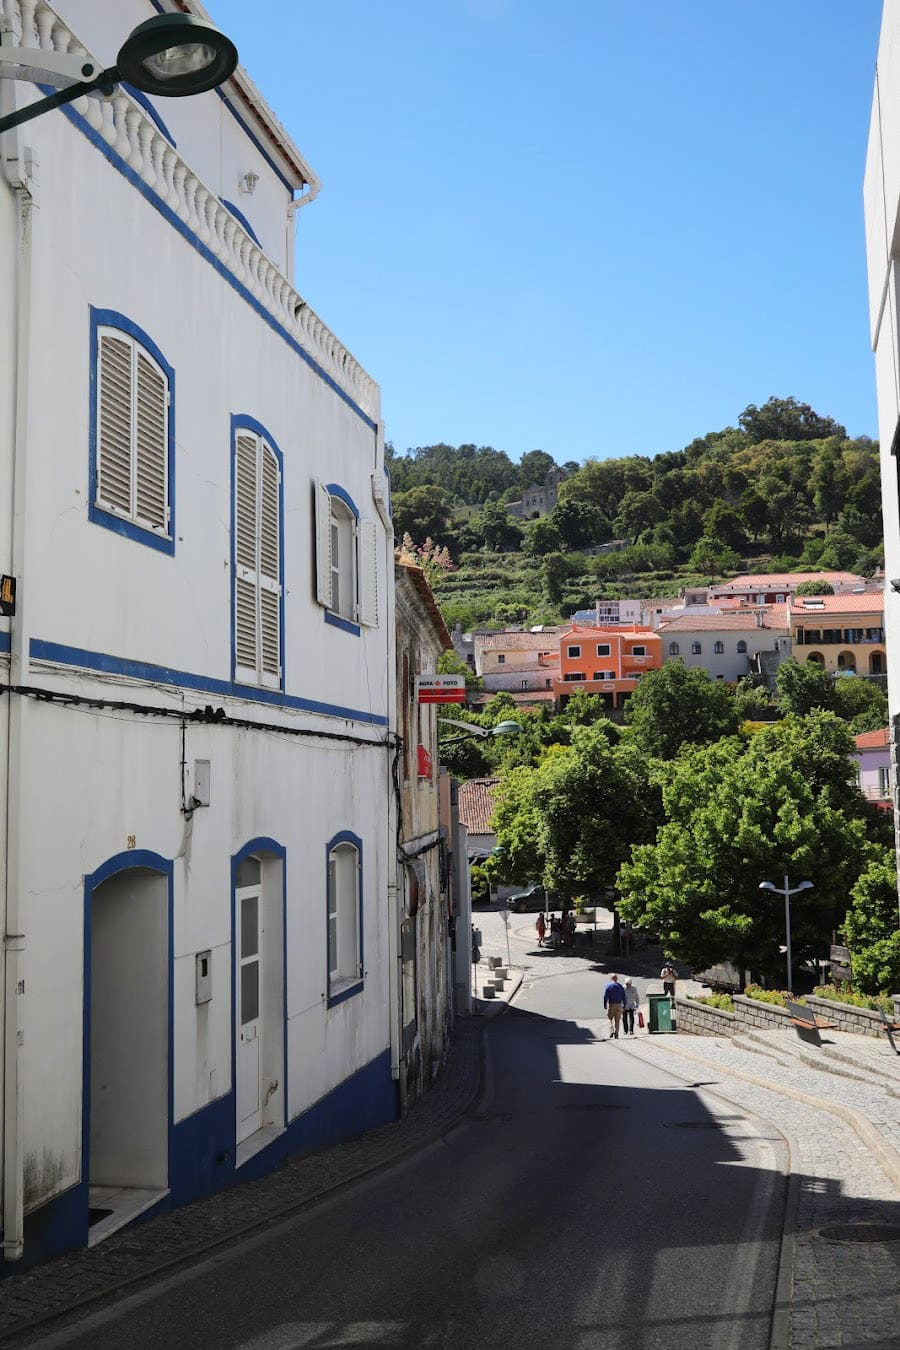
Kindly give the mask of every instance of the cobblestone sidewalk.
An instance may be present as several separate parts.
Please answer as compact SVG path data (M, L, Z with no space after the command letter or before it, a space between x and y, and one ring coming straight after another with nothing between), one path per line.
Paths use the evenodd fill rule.
M900 1194L864 1143L846 1122L827 1110L828 1103L846 1104L848 1084L826 1074L766 1066L763 1058L720 1038L694 1036L679 1038L641 1038L627 1044L625 1051L690 1082L701 1080L707 1088L774 1124L790 1142L794 1214L788 1214L788 1236L772 1345L779 1350L829 1350L833 1347L853 1347L857 1350L897 1350L900 1345L900 1242L833 1241L822 1230L867 1224L900 1226ZM819 1109L782 1094L777 1087L802 1089L804 1093L821 1098ZM771 1088L739 1077L738 1072L769 1080ZM875 1095L859 1086L868 1099Z
M458 1018L445 1069L427 1095L415 1105L406 1118L339 1145L296 1159L279 1171L161 1215L145 1223L123 1230L92 1249L82 1249L0 1282L0 1345L14 1345L51 1319L72 1313L300 1210L331 1191L414 1152L445 1134L476 1099L481 1079L481 1022Z

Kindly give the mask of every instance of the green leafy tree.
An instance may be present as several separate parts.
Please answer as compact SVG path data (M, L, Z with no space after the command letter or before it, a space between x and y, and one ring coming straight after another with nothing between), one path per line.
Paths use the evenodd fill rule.
M558 466L552 456L543 450L535 449L522 455L519 465L519 488L523 490L535 485L540 485L544 483L547 473Z
M541 567L541 576L543 588L548 600L557 604L561 602L566 584L570 574L565 554L557 552L547 554L543 559Z
M644 753L662 759L673 758L682 745L714 741L737 731L738 718L732 698L723 684L713 680L703 669L686 667L681 659L667 660L661 669L647 672L626 704L625 718L638 745Z
M620 503L613 527L619 535L630 537L635 544L644 532L662 520L666 511L653 491L628 490L625 494Z
M406 532L417 542L421 543L427 536L441 540L449 524L450 512L443 490L433 485L412 487L409 491L396 493L391 504L395 534L401 537Z
M544 556L549 553L562 551L563 541L559 531L551 516L547 516L530 522L525 526L524 546L527 553L533 556Z
M779 895L758 889L760 881L788 875L811 880L814 888L793 899L792 938L796 961L822 955L842 917L849 888L854 885L870 851L865 804L855 784L850 755L854 745L848 728L831 713L817 712L805 718L789 717L745 740L726 738L710 745L685 750L667 772L662 788L665 820L653 843L637 846L619 872L620 912L628 921L659 934L670 951L701 969L724 960L777 980L783 979L783 959L778 950L783 928L783 901Z
M760 408L751 403L738 418L739 426L751 442L816 440L835 436L845 440L847 434L845 428L830 418L819 415L807 404L799 402L792 397L781 399L771 397Z
M835 593L832 584L825 580L814 580L812 579L799 584L796 588L795 593L798 596L814 596L831 595Z
M597 511L585 503L571 500L557 503L550 516L564 545L571 549L579 549L596 542L600 534L600 521Z
M844 921L843 930L851 950L853 981L861 992L872 995L884 992L896 992L900 987L900 915L898 911L898 879L895 853L892 846L874 852L865 868L851 889L851 904Z
M832 687L833 681L821 665L812 661L799 662L793 657L779 665L776 675L776 689L780 706L783 712L802 716L816 709L833 709Z
M879 730L888 725L888 703L886 695L876 682L857 677L848 676L834 680L831 692L834 711L850 724L850 729L855 736L866 732Z
M689 564L691 568L712 580L718 575L722 575L735 572L741 562L738 554L720 539L705 536L698 540L691 553Z
M777 709L777 705L768 689L754 682L752 678L748 676L739 680L733 694L733 704L736 715L740 721L771 721L773 712Z
M819 564L823 569L844 571L853 569L861 550L860 541L838 525L830 532L819 558Z
M703 533L705 537L723 541L728 547L736 550L743 549L747 542L743 518L736 509L720 498L708 509L703 518Z
M488 549L498 551L516 548L520 545L523 537L522 526L497 502L488 502L472 520L470 526L477 536L481 538Z
M741 496L739 509L755 541L767 528L769 519L767 501L754 487L750 487Z

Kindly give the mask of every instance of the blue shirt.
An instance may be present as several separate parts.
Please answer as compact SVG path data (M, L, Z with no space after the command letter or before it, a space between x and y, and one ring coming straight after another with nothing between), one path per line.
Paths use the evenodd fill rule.
M603 1005L605 1009L609 1004L618 1003L625 1004L625 988L616 981L610 981L605 987L603 999Z

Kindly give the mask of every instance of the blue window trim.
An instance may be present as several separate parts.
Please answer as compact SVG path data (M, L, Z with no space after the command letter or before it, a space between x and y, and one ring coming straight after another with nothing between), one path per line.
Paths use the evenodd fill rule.
M122 536L171 556L175 554L175 372L158 347L145 331L124 315L114 310L90 306L90 357L89 386L90 402L89 425L89 475L88 516L89 520ZM109 327L120 330L146 349L163 371L168 382L167 463L168 480L167 503L169 512L168 535L163 536L125 519L97 504L98 409L97 411L99 327Z
M241 429L245 429L265 440L276 456L279 472L279 539L278 543L279 559L279 662L281 669L281 680L277 690L267 685L259 685L260 689L267 689L271 692L283 691L286 686L284 617L285 584L284 579L284 457L273 437L258 420L247 414L232 414L230 421L231 493L230 536L231 641L230 669L232 682L236 682L236 623L235 600L235 561L236 459L236 434Z
M159 684L165 684L223 697L332 716L380 727L388 726L388 717L369 711L349 708L305 698L262 686L249 686L141 661L118 657L32 637L29 644L29 653L32 660L42 661Z
M256 313L269 328L281 337L291 349L359 418L371 430L377 434L377 424L257 299L158 195L71 105L64 105L61 112L112 165L154 208ZM38 85L48 95L55 92L50 86Z
M323 612L326 623L352 635L360 638L362 630L359 623L350 620L326 608ZM351 495L341 485L334 483L327 483L326 488L330 495L336 497L344 503L352 513L357 524L360 518L360 513ZM357 592L359 584L357 559Z
M151 119L164 137L169 141L173 148L177 148L177 144L168 127L159 113L148 97L143 92L127 82L122 81L122 87L133 100L138 103Z
M260 241L252 226L244 213L230 201L224 198L219 198L222 203L241 225L244 230L257 245L258 247L262 248Z
M8 631L0 631L0 653L7 654L11 653L11 633Z
M84 878L83 951L83 1000L81 1184L86 1187L90 1178L91 1070L91 905L93 892L109 878L134 869L150 870L166 878L168 914L167 954L168 1054L167 1077L168 1102L167 1107L167 1185L171 1186L174 1174L174 867L173 861L151 851L134 849L113 856Z
M330 970L331 963L330 936L328 926L329 875L330 855L334 848L348 842L358 851L358 900L359 968L364 971L364 949L363 840L351 830L343 830L334 835L328 842L325 849L326 923L326 981L327 995L326 1004L329 1009L342 1003L362 992L364 988L364 973L356 982L332 995Z
M238 957L237 891L236 878L238 865L249 856L260 854L280 858L282 866L282 971L284 1112L285 1127L291 1118L289 1108L288 1039L287 882L286 847L270 837L261 836L246 842L231 859L231 1076L235 1110L235 1131L238 1125L237 1074L237 1002L236 973Z

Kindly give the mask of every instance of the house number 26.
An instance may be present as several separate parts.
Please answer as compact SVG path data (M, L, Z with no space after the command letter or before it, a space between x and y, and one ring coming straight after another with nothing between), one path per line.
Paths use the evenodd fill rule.
M136 848L136 837L133 833L127 836L127 848L130 850Z

